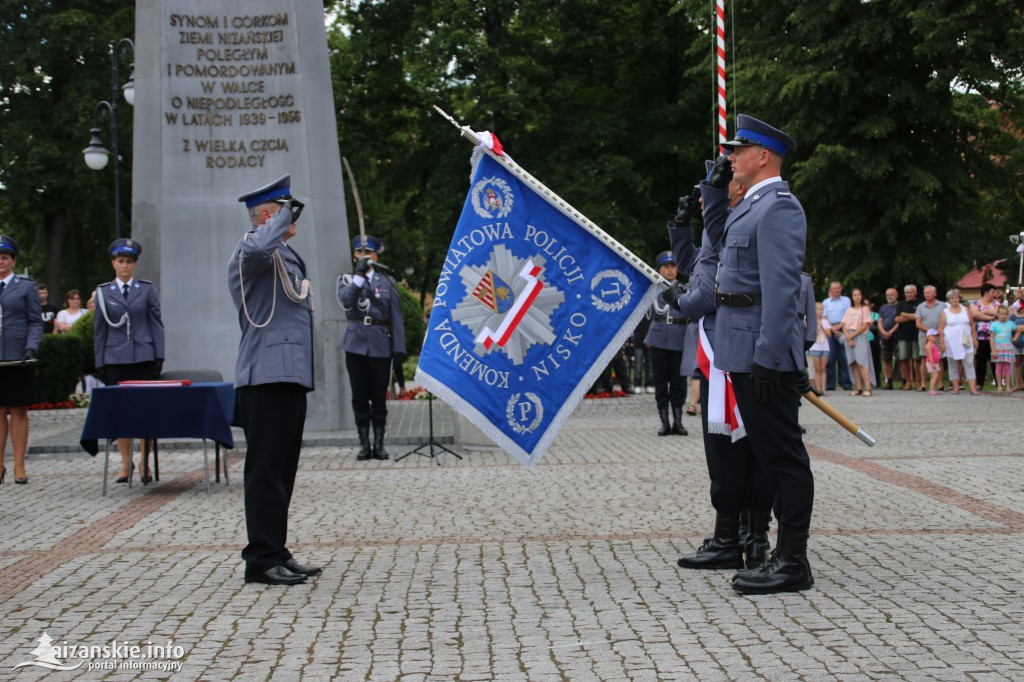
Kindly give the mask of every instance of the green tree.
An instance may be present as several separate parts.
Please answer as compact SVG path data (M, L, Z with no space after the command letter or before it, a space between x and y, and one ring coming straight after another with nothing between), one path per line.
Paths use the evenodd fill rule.
M706 88L692 88L690 73L705 59L684 48L703 36L673 2L609 3L592 0L496 0L484 3L463 0L393 1L385 3L342 2L330 40L341 146L357 171L369 231L383 237L389 245L385 259L400 270L415 268L413 287L431 293L467 191L469 146L430 107L436 103L473 128L498 133L510 154L546 184L628 247L647 259L668 246L664 219L673 212L677 199L697 178L708 149L710 102Z
M785 169L808 215L808 265L821 289L834 277L878 294L888 285L916 281L948 286L976 262L987 262L1010 252L1007 235L1019 231L1021 165L1022 19L1020 3L1013 0L903 0L884 2L798 0L786 3L755 2L738 4L735 24L739 110L765 119L793 133L799 143Z
M111 96L109 43L134 32L134 4L108 0L39 0L27 1L0 0L0 98L0 217L4 231L18 240L23 252L18 264L46 282L55 301L67 287L87 291L110 272L104 253L113 236L113 179L110 167L99 173L87 169L80 153L86 145L96 103ZM131 110L126 104L119 119L122 156L122 187L124 224L129 226ZM109 126L103 123L100 129L109 148Z

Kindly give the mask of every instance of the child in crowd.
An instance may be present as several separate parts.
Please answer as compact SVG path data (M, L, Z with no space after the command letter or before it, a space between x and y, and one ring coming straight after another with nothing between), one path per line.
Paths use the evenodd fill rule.
M810 347L809 352L813 362L813 386L820 391L822 395L826 395L826 381L827 363L829 352L829 343L828 339L832 334L831 324L825 316L822 302L816 302L815 306L817 311L818 325L815 343Z
M999 305L997 309L997 320L991 324L990 333L990 340L992 351L992 360L995 364L996 371L997 393L1010 392L1013 380L1013 371L1015 359L1015 350L1012 339L1016 331L1016 325L1009 321L1009 311L1006 305Z
M938 395L937 388L942 376L942 368L941 355L938 340L938 331L935 329L930 329L927 333L925 345L925 367L930 376L930 385L928 394L932 396Z

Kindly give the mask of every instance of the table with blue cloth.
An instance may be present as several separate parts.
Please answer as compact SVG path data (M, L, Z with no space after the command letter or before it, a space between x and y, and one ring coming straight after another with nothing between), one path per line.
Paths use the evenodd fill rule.
M206 440L211 440L228 449L234 448L234 443L231 429L235 408L235 392L231 382L211 382L179 386L152 384L132 386L120 385L94 389L80 440L81 447L94 456L99 452L98 440L107 440L104 470L103 495L106 495L106 482L111 440L122 438L199 438L204 440L204 473L208 493L210 489L206 452Z

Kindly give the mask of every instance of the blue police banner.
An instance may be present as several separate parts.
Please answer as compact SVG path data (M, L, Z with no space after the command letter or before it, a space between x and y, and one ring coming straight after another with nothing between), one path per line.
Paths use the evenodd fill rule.
M631 333L658 293L661 276L514 163L490 134L480 132L468 196L444 260L416 375L417 382L453 407L526 468L536 466L560 428Z

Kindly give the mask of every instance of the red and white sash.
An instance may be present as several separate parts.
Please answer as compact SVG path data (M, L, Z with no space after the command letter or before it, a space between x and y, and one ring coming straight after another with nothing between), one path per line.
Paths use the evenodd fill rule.
M730 435L733 443L747 436L736 400L730 376L714 366L714 352L704 330L704 317L698 323L699 341L697 352L698 366L708 380L707 412L707 429L710 434Z

